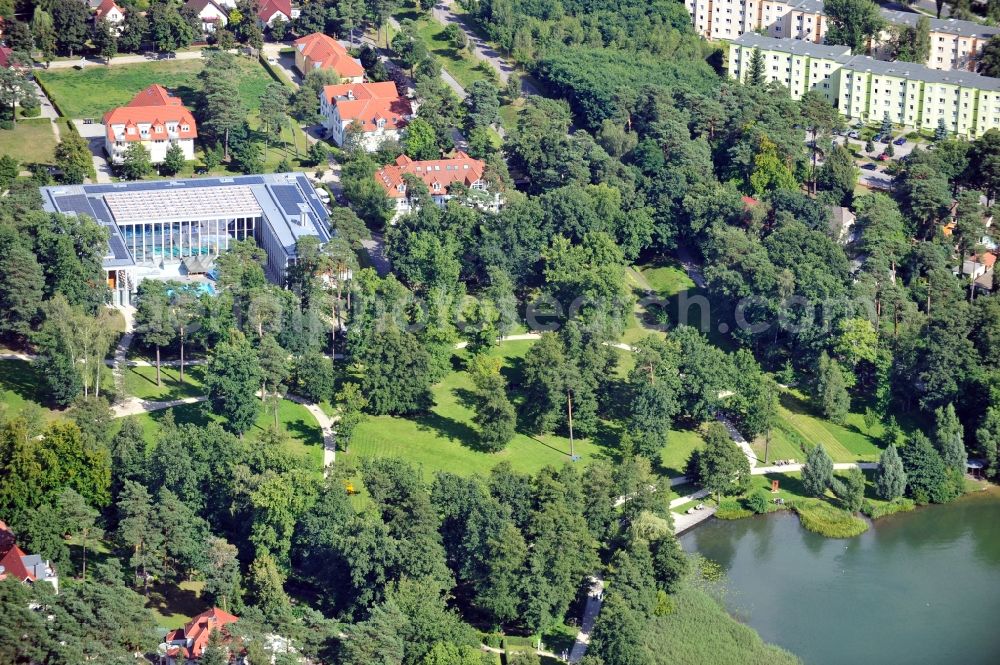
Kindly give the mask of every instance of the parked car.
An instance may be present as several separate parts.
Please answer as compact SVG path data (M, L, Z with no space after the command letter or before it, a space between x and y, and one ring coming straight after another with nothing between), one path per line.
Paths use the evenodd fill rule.
M876 158L879 161L886 161L890 159L889 155L883 152Z
M877 170L877 166L873 163L865 163L860 167L864 170L875 171Z
M906 142L906 138L901 136L901 137L897 138L893 143L898 146L904 145Z
M888 134L880 138L880 142L882 143L887 144L891 142L893 138L891 134Z
M877 143L882 141L882 135L880 134L875 134L871 139L872 143Z
M859 138L859 132L855 130L853 130L847 133L848 138L857 139Z

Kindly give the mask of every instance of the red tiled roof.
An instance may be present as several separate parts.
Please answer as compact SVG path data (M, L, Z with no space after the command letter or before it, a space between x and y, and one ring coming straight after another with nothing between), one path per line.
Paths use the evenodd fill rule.
M321 69L330 69L337 72L343 78L351 78L363 76L364 70L358 62L351 58L344 47L336 40L324 34L317 32L298 39L294 43L295 47L300 51L311 67L317 66Z
M177 122L177 130L175 138L192 139L197 137L196 121L190 111L183 106L180 99L170 95L166 89L159 85L154 84L137 94L127 105L110 110L104 115L103 122L109 140L139 141L144 140L163 140L171 138L166 128L167 123ZM139 131L138 125L150 125L148 136L142 137ZM116 136L113 129L113 125L125 125L124 133ZM188 126L186 131L180 128Z
M744 205L744 209L749 209L756 206L758 203L758 201L752 197L743 195L741 198Z
M269 20L275 13L279 12L283 14L287 19L291 19L291 0L262 0L259 6L258 17L265 22Z
M988 269L993 267L997 260L996 254L990 252L986 253L982 253L978 255L971 255L968 260L983 265Z
M95 9L95 19L99 20L114 8L117 8L120 13L124 14L123 10L119 7L117 5L114 0L103 0L101 4Z
M374 131L377 127L376 120L385 119L384 129L395 129L404 126L412 111L409 100L399 95L394 82L389 82L332 85L324 87L323 94L327 101L337 107L341 119L348 122L359 121L365 131Z
M460 182L469 186L481 179L485 170L485 162L474 159L462 151L458 151L454 157L446 159L415 161L404 155L398 157L394 165L388 165L376 172L375 177L390 198L402 198L406 191L400 191L398 186L404 183L403 175L410 174L416 176L426 184L433 194L446 192L453 183ZM438 190L434 189L435 182L439 185Z
M189 640L188 657L192 659L199 659L207 645L212 631L221 630L227 625L236 622L239 618L216 607L214 607L196 616L182 628L175 629L167 634L164 640L166 642Z
M28 555L18 547L13 533L4 522L0 520L0 564L3 568L3 572L0 572L0 580L4 579L8 573L23 581L35 581L35 577L23 564L22 558Z

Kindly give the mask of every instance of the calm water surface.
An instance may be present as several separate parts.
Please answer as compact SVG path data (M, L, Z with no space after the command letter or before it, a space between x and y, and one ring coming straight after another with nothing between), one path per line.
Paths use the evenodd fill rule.
M801 529L796 516L785 513L730 522L714 520L682 536L682 545L720 563L728 572L726 601L731 612L757 630L764 639L794 652L808 665L880 664L1000 664L1000 497L984 493L944 506L935 506L881 520L860 537L846 540L828 539Z

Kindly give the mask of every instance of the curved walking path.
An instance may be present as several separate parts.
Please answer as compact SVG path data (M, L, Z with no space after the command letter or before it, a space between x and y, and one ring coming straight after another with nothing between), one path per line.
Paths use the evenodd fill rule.
M569 663L579 663L585 654L590 641L592 631L603 602L604 580L600 575L590 577L591 586L588 591L588 595L580 629L569 655Z
M339 420L339 416L331 417L326 414L317 404L310 402L299 396L290 393L286 393L285 397L291 401L303 405L313 416L321 427L324 445L324 469L336 461L336 453L334 424Z

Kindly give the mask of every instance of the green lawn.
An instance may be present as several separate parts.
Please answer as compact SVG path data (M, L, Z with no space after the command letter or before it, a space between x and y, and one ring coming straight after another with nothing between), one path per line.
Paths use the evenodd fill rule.
M179 368L174 366L161 366L161 386L156 385L156 368L143 366L128 367L124 370L125 386L127 394L144 400L160 400L164 401L196 396L205 394L205 389L202 383L204 375L204 365L187 365L185 369L184 384L179 382Z
M156 619L158 627L165 630L179 627L190 621L192 617L210 608L200 597L205 584L201 581L185 581L175 585L154 585L150 589L146 606L151 609Z
M492 78L482 67L478 58L466 49L458 51L444 35L445 26L428 15L419 14L412 8L395 13L395 18L402 23L405 19L415 21L417 33L432 54L438 58L444 68L466 89L478 80L499 80L494 69Z
M703 446L704 441L699 431L695 430L672 430L668 436L667 443L661 453L660 460L664 473L671 477L684 476L686 463L691 453L695 448Z
M35 418L38 413L46 421L54 420L60 417L60 413L42 406L40 395L40 378L30 363L22 360L1 360L0 365L0 416L12 417L26 413L29 417Z
M315 419L304 406L284 399L279 406L278 419L280 425L287 435L286 450L291 454L305 461L308 467L318 470L322 469L323 459L323 448L322 431ZM148 442L152 443L157 435L159 428L158 423L164 418L166 411L171 411L177 423L190 423L205 425L212 421L222 422L223 418L208 411L208 405L198 403L183 405L138 416ZM273 420L273 413L262 409L255 424L245 436L256 439Z
M0 129L0 154L7 154L16 158L23 166L32 163L52 164L54 160L54 151L56 143L51 121L46 118L19 119L14 129L8 130Z
M505 450L499 453L488 453L476 449L476 430L472 421L473 411L467 402L473 388L470 376L464 371L454 371L433 387L435 405L428 414L411 418L380 416L370 418L356 429L351 441L349 454L338 455L338 460L354 460L365 457L402 457L420 467L428 479L435 471L449 471L463 475L484 474L501 461L509 461L517 471L533 474L547 465L560 465L569 460L569 440L565 437L550 435L536 436L518 432ZM493 352L504 359L504 374L511 378L519 373L520 360L531 346L531 340L501 343ZM582 457L583 464L608 453L603 445L587 439L576 439L574 452Z
M878 437L882 431L881 425L876 425L870 433L866 432L862 414L853 412L848 415L844 427L817 417L812 411L804 395L794 389L781 392L778 416L783 426L806 442L807 446L822 444L835 462L876 461L881 451L875 442L874 437ZM800 450L796 455L788 455L804 462L805 453Z
M188 108L194 108L201 82L197 77L203 66L203 60L172 60L100 67L89 67L83 70L67 69L40 71L35 74L46 86L63 114L71 118L100 118L109 109L126 103L137 93L153 83L161 84L180 97ZM256 60L240 57L236 60L241 71L238 81L240 98L250 110L258 109L261 95L268 84L273 80Z

